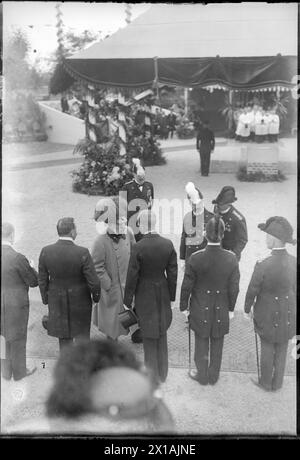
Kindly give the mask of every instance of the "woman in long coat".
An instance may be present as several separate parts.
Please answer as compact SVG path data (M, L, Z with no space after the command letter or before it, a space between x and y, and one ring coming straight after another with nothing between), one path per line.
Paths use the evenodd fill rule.
M100 200L97 205L95 217L97 220L102 218L104 207L109 208L108 214L111 218L112 212L116 212L116 225L108 219L108 223L102 234L99 234L94 242L92 249L92 256L101 287L101 298L94 311L93 318L93 322L98 328L102 332L108 337L112 339L116 339L121 335L125 335L129 332L121 326L117 315L124 310L123 301L128 265L132 246L135 242L134 236L132 230L126 226L126 218L120 217L118 197L113 198ZM121 202L121 205L126 208L126 203ZM102 208L100 212L97 209Z

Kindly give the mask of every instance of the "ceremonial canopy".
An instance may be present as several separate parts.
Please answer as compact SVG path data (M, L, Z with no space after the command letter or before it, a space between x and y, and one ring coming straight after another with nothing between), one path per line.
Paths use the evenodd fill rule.
M197 4L156 4L126 27L118 31L110 37L83 50L64 61L63 65L68 74L74 78L100 87L147 88L155 83L188 87L204 87L217 84L228 89L256 89L273 86L292 87L292 77L297 74L297 4L256 3L226 4Z

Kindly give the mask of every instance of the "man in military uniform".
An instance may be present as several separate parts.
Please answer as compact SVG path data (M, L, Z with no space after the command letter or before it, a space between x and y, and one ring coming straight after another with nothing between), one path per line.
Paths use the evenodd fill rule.
M202 126L198 130L196 142L196 147L199 152L200 158L200 170L202 176L209 176L210 160L210 156L214 149L215 145L215 139L213 131L209 127L209 121L204 121Z
M205 248L207 241L204 235L204 228L209 219L213 217L213 214L206 210L203 204L203 196L199 189L190 181L185 188L187 195L193 209L184 216L180 247L180 258L182 262L182 268L184 267L185 263L192 254L197 251Z
M230 186L224 186L216 199L211 202L215 205L214 212L220 215L225 225L225 230L224 237L222 241L222 247L235 253L239 262L241 257L241 253L248 241L246 220L245 220L244 216L231 204L238 199L235 196L235 189Z
M240 276L238 262L234 254L222 248L220 244L223 237L225 228L222 220L219 216L211 218L206 225L206 235L208 242L206 248L193 254L187 262L184 278L181 289L180 310L184 312L189 309L190 313L189 318L190 327L195 333L195 352L194 356L197 372L191 371L190 377L203 385L210 384L214 385L218 380L221 366L224 337L229 331L229 319L233 318L235 305L239 290L239 280Z
M297 283L296 270L296 258L288 253L285 248L285 243L296 244L292 237L293 230L287 219L276 216L270 218L264 223L257 226L267 234L266 239L267 247L272 250L271 255L263 260L256 263L252 277L245 297L245 313L251 318L251 309L253 305L255 331L260 335L261 347L261 365L259 382L253 382L267 391L276 391L282 387L288 346L288 342L295 334L296 298L296 287Z
M139 159L133 159L134 165L133 169L134 175L134 179L124 185L123 191L127 193L126 197L128 205L128 212L127 214L128 224L134 232L137 243L142 237L142 234L139 232L137 219L138 219L138 212L147 209L151 209L154 197L154 191L153 184L145 180L145 171L141 165Z

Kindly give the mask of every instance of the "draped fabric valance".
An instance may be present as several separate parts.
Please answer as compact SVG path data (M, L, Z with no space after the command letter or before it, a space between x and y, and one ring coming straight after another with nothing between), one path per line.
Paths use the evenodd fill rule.
M68 78L79 80L100 87L139 89L150 88L154 83L174 86L197 87L219 84L226 88L239 90L258 89L277 85L287 88L293 87L292 78L299 73L297 69L297 4L250 2L237 4L157 4L136 19L129 25L119 30L110 37L83 50L63 61L59 71Z
M67 60L63 64L66 71L74 78L78 78L98 86L133 88L151 87L156 79L158 83L172 86L201 87L219 83L229 89L256 89L278 85L286 87L292 87L296 84L291 80L297 73L297 58L293 56L275 56L277 57L205 58L157 58L157 76L155 70L155 59L144 59L84 60L77 59Z

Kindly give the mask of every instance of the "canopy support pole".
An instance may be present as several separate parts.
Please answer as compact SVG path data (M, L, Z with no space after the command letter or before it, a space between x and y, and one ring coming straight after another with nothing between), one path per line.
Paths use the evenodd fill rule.
M159 88L158 83L158 56L154 57L154 84L156 91L156 96L160 106Z
M185 109L185 116L187 116L188 112L188 88L185 87L184 89L184 93Z

